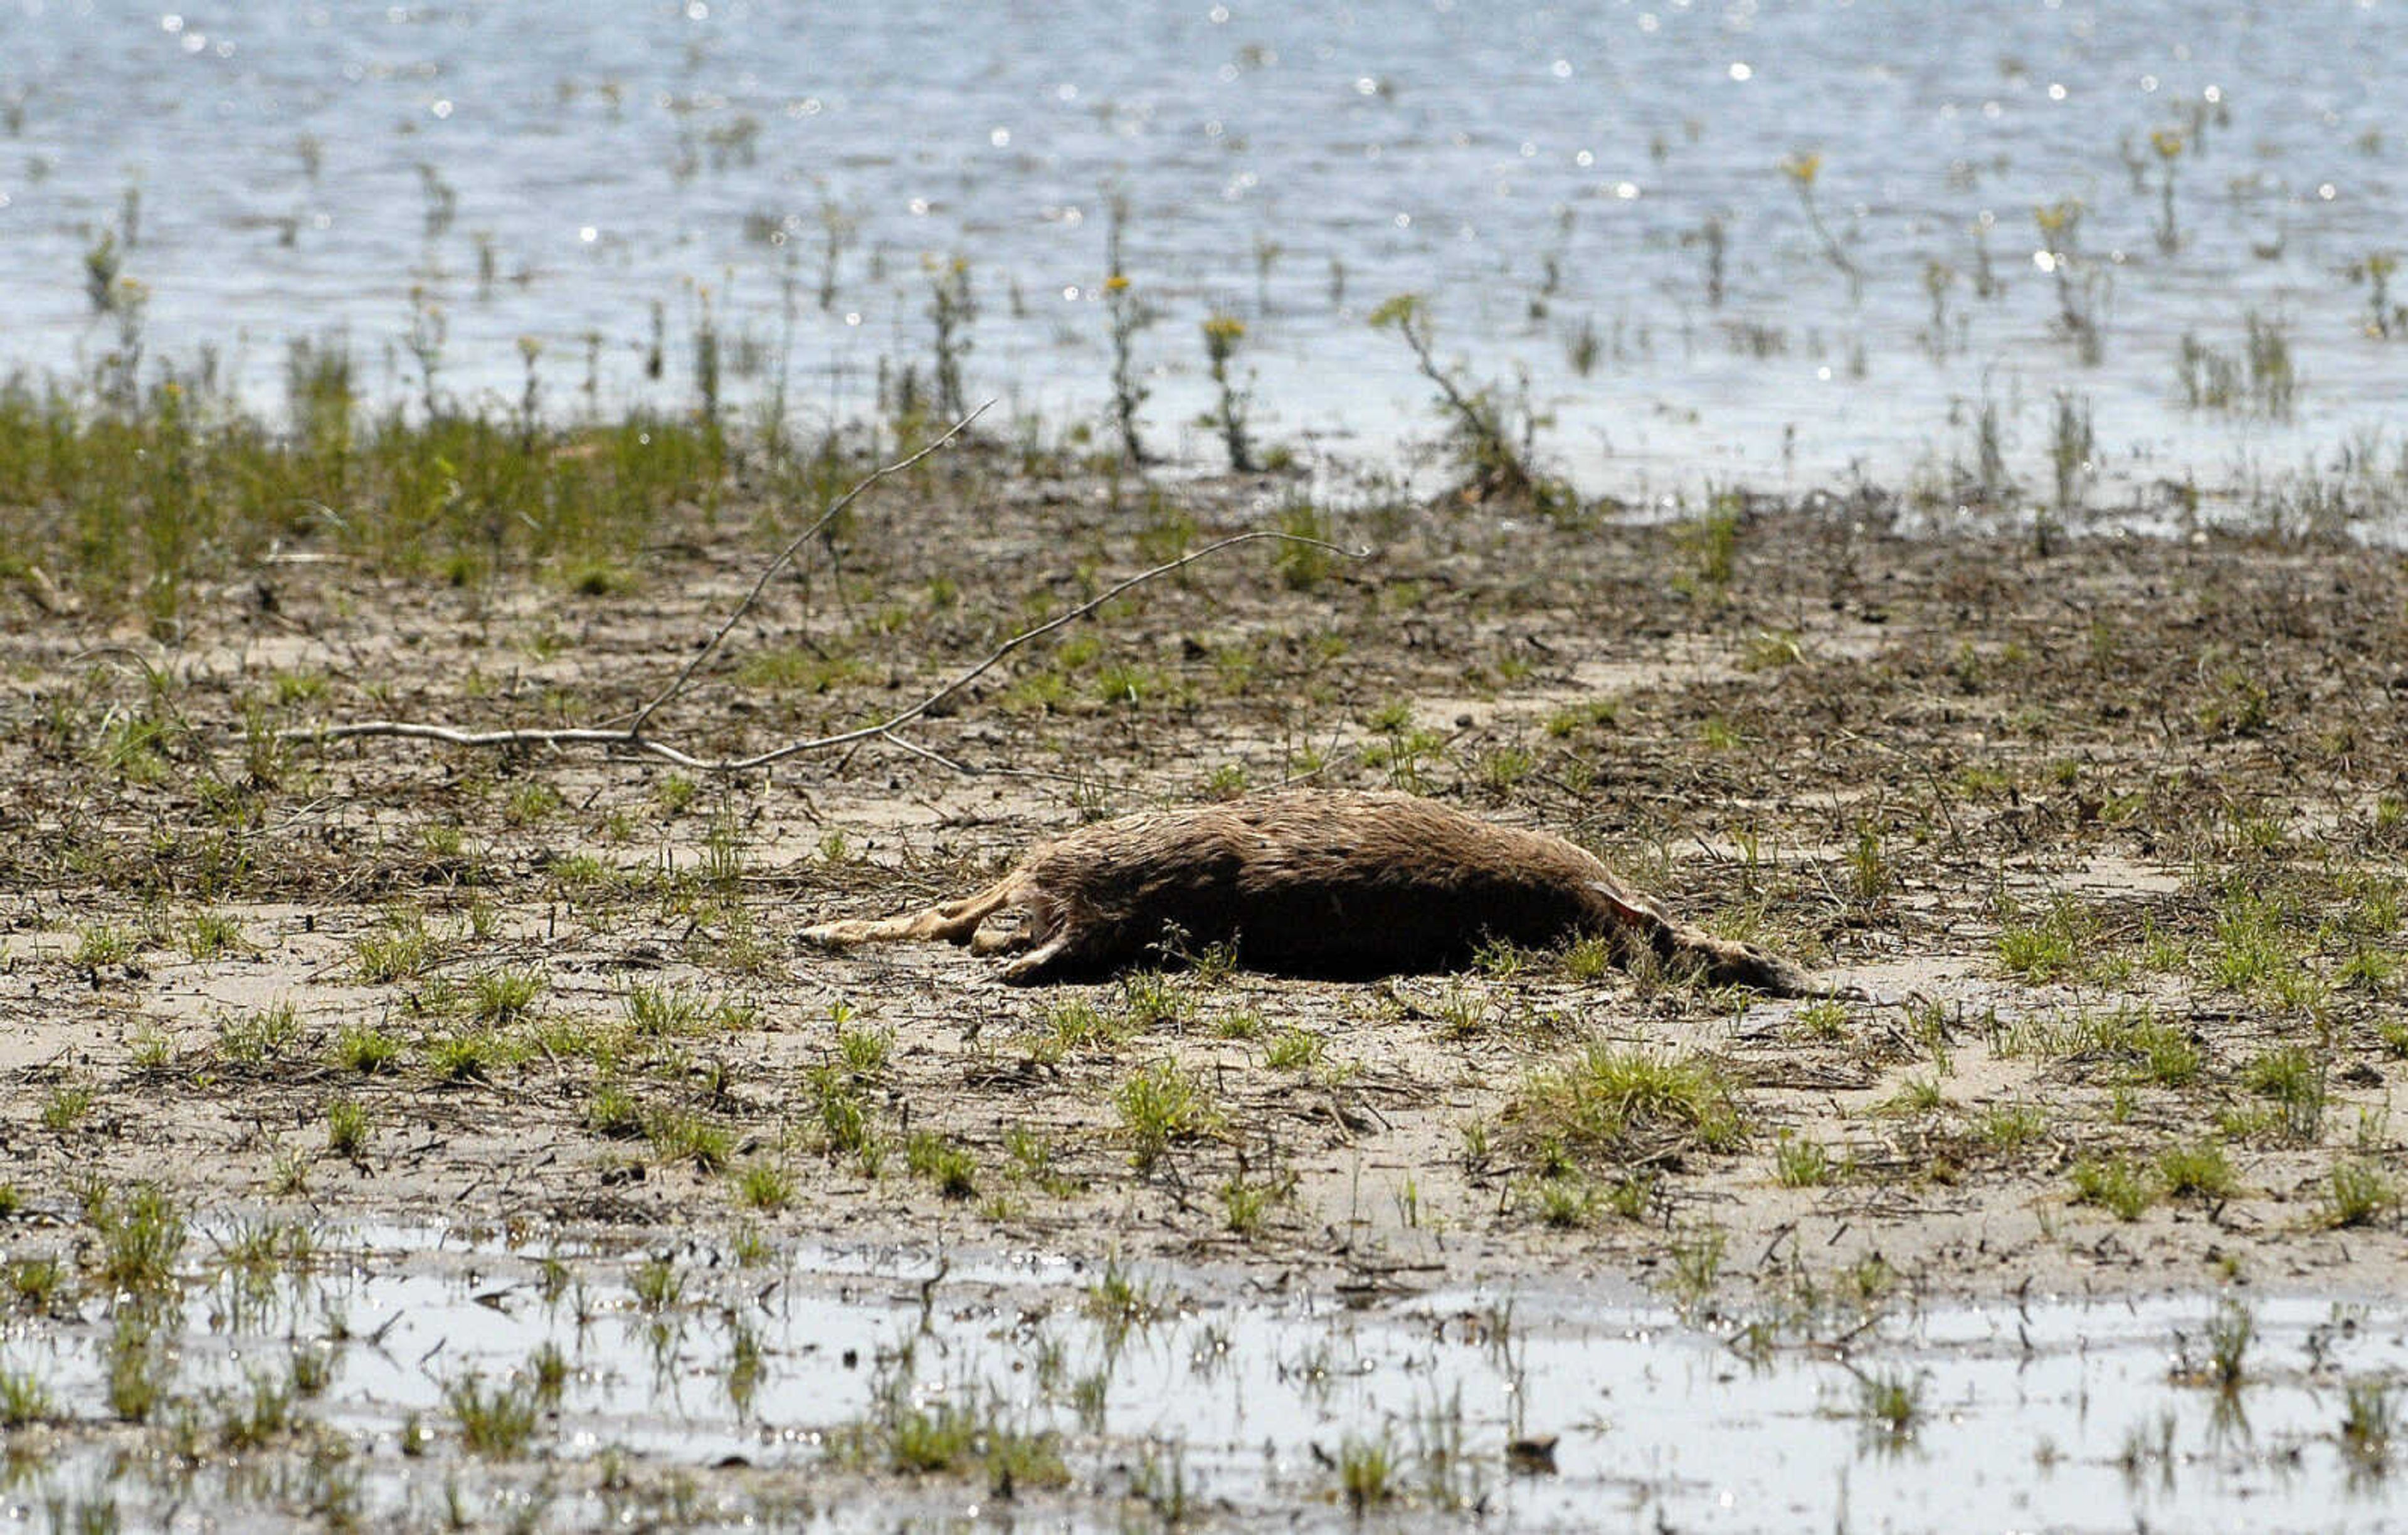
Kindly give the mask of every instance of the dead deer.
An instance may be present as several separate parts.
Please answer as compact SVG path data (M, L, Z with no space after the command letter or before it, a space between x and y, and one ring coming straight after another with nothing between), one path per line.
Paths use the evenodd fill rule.
M804 940L834 948L869 941L944 940L986 954L1025 950L1001 974L1020 984L1105 972L1156 954L1225 945L1248 968L1291 973L1360 975L1438 968L1465 960L1484 941L1536 948L1589 936L1608 939L1624 965L1648 955L1670 969L1781 996L1814 995L1820 988L1803 968L1750 944L1723 940L1669 916L1650 899L1627 888L1598 858L1560 837L1490 824L1426 799L1400 793L1293 791L1197 808L1135 814L1083 828L1033 850L1004 879L968 897L887 919L833 921L806 929ZM990 931L982 925L1009 907L1023 913L1016 931Z

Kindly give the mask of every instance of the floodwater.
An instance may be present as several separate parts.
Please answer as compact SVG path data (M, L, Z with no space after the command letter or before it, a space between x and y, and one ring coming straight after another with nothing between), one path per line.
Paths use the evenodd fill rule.
M1108 207L1125 198L1124 271L1155 320L1131 338L1152 445L1212 463L1200 323L1214 311L1240 318L1256 437L1386 463L1439 427L1402 343L1366 319L1391 294L1427 295L1442 360L1510 391L1526 377L1543 456L1592 490L2012 481L2050 496L2060 408L2089 414L2096 486L2193 478L2213 491L2316 467L2408 479L2396 398L2408 275L2375 272L2401 245L2408 11L2377 0L2250 4L1627 0L1553 7L1227 3L790 6L758 0L251 6L0 0L0 237L8 315L0 363L49 375L86 373L127 338L88 293L87 255L110 234L119 275L140 281L145 355L194 366L203 347L257 404L277 406L287 342L340 333L387 397L425 395L413 324L442 399L507 407L522 399L527 337L544 408L690 407L706 306L731 401L759 404L782 375L788 413L807 427L872 410L882 368L931 370L930 265L968 264L965 387L1061 426L1097 420L1109 396ZM2078 220L2046 230L2038 211L2079 204Z
M174 1393L226 1412L308 1355L322 1380L292 1412L343 1437L346 1513L376 1520L449 1517L565 1529L666 1516L633 1490L684 1481L675 1516L695 1527L844 1529L1026 1518L1052 1528L1116 1528L1181 1508L1208 1522L1345 1524L1343 1468L1383 1456L1388 1522L1526 1529L2330 1529L2382 1527L2401 1512L2389 1449L2343 1433L2352 1387L2391 1404L2408 1360L2408 1315L2396 1307L2248 1294L2096 1300L2037 1296L1984 1306L1800 1306L1681 1313L1657 1299L1533 1284L1484 1292L1361 1296L1201 1271L1101 1273L1039 1253L989 1257L880 1248L767 1250L747 1263L702 1242L616 1253L507 1244L437 1228L319 1229L311 1261L255 1274L202 1256L186 1272ZM130 1526L230 1527L294 1509L303 1479L251 1473L223 1450L189 1468L103 1437L10 1465L0 1524L108 1507ZM933 1412L949 1403L1018 1433L1055 1435L1071 1485L1003 1503L978 1474L861 1484L829 1476L853 1433L895 1405ZM93 1301L72 1326L10 1330L0 1364L40 1376L67 1417L105 1424L102 1306ZM559 1385L518 1462L463 1461L451 1400L459 1382L528 1391L549 1352ZM2214 1327L2246 1317L2234 1384L2214 1384ZM235 1225L193 1247L229 1253L260 1229ZM609 1477L544 1472L606 1456L621 1469Z

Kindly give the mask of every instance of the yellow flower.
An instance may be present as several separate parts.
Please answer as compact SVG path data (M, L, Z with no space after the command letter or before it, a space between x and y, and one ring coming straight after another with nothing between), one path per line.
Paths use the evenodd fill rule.
M1103 286L1107 293L1116 294L1127 290L1130 285L1129 280L1123 274L1113 273L1108 277Z
M2171 161L2183 152L2184 139L2180 133L2169 130L2157 130L2151 133L2151 142L2161 158Z
M1204 323L1204 328L1208 337L1233 342L1244 337L1246 327L1242 321L1230 316L1214 316Z
M2079 215L2081 205L2077 200L2067 199L2046 207L2036 207L2033 215L2036 222L2042 232L2049 235L2058 234L2071 225Z
M1811 187L1816 179L1823 157L1818 153L1800 152L1785 157L1779 167L1793 179L1801 185Z

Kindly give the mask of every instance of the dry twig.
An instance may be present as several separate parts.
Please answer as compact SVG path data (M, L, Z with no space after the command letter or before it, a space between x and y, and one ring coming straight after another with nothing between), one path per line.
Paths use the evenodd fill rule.
M769 750L739 757L699 757L646 733L645 727L658 710L681 694L700 667L758 599L770 579L816 534L873 484L919 463L954 438L988 407L982 405L917 453L874 471L836 501L769 562L750 592L666 685L635 711L624 725L474 730L430 723L375 720L281 731L279 739L322 742L377 738L423 740L471 749L595 746L651 755L693 771L724 774L761 768L796 755L869 741L882 741L960 772L975 771L897 734L902 727L924 716L1016 651L1096 610L1128 592L1237 545L1264 539L1303 544L1358 558L1362 552L1296 534L1267 530L1234 535L1124 579L1096 595L1011 637L913 704L880 721L830 734L788 742Z

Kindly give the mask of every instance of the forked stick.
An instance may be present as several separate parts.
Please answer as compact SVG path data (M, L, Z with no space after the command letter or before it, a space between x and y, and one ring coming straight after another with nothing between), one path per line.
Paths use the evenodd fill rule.
M629 735L640 735L643 726L659 708L681 692L689 680L758 600L770 580L809 540L833 523L855 499L881 481L911 467L939 451L971 424L994 404L991 398L956 423L942 435L903 460L877 468L826 508L823 514L796 537L764 568L751 590L703 646L684 664L672 681L637 710L628 727Z
M1265 529L1234 535L1126 578L1096 595L1035 626L1013 635L930 694L882 721L793 742L743 757L698 757L644 733L644 727L655 712L683 691L704 660L714 652L758 598L774 574L850 503L877 481L917 464L953 438L988 407L983 405L912 456L878 469L849 491L774 557L743 600L667 685L638 710L624 727L509 728L481 732L429 723L380 720L283 730L278 739L319 742L373 738L417 739L466 748L602 746L645 753L696 772L735 773L767 767L794 756L879 739L960 771L960 766L896 734L1025 646L1090 614L1130 591L1239 544L1268 539L1311 546L1354 558L1363 553L1300 535Z

